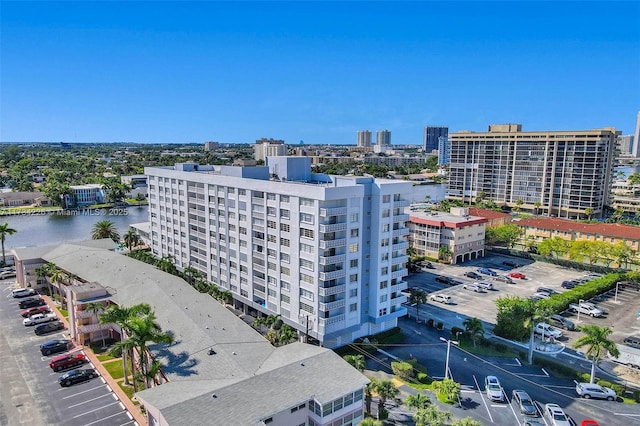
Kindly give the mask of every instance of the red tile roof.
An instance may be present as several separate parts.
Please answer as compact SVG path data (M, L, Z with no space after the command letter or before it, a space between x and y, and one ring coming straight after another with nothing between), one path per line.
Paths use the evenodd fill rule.
M478 208L469 208L470 215L475 216L483 217L489 219L510 218L510 214L506 213L499 212L494 210Z
M520 226L568 232L580 232L584 234L604 236L630 240L640 240L640 227L636 226L621 224L589 223L581 223L563 219L553 218L531 218L513 222Z

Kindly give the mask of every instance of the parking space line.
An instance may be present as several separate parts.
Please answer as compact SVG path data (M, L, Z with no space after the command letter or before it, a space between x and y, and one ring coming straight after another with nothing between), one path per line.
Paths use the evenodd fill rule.
M486 402L476 378L475 375L472 375L473 379L480 394L481 398L489 416L492 423L494 423L494 421L488 406Z
M522 365L518 358L515 358L515 360L519 366L523 366Z
M90 388L90 389L79 392L76 393L62 398L62 399L66 399L70 398L98 389L102 389L104 387L102 386L96 386L98 387Z
M503 390L503 395L504 393L505 400L512 412L516 420L516 423L519 423L519 419L514 409L513 408L512 404L508 397L507 393Z
M77 415L73 417L74 419L85 415L90 414L96 411L98 411L107 407L117 404L117 402L114 402L100 407L81 414Z
M119 412L114 414L92 422L84 424L84 426L88 426L99 423L110 418L121 415L122 413L123 412Z
M549 375L547 371L543 368L541 368L541 369L545 376L549 377Z
M87 400L77 404L72 405L66 408L71 408L85 404L89 402L90 402L112 395L111 393L107 393L109 394L102 395L98 397Z
M131 422L124 423L118 426L123 426L131 424L137 424L133 421L129 421Z

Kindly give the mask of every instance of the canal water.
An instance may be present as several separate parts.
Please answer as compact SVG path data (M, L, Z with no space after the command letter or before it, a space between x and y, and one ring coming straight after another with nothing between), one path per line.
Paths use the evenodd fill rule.
M122 237L127 231L130 224L148 221L148 206L134 206L136 207L93 210L83 210L53 213L31 214L8 216L0 216L0 223L8 223L9 227L18 230L15 234L6 236L5 245L6 250L11 248L55 244L63 242L84 240L91 239L92 228L96 222L103 220L112 221Z

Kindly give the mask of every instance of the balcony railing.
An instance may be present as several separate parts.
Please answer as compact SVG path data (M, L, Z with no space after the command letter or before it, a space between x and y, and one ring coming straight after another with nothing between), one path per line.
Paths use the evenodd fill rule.
M345 317L344 313L336 316L328 318L319 318L318 320L320 325L323 326L327 326L339 323L343 321L344 321Z
M395 244L392 246L392 250L394 251L401 250L405 250L409 247L409 243L407 242L400 242L402 243Z
M405 281L401 281L401 282L395 285L392 285L390 288L391 292L395 292L397 293L404 290L408 288L408 283Z
M320 216L323 217L327 217L345 215L347 214L347 207L338 207L334 208L320 208Z
M409 221L409 215L407 214L399 214L393 216L393 222L405 222Z
M346 259L346 255L337 255L333 256L321 256L319 259L319 263L322 265L327 265L339 263L343 263Z
M346 289L346 285L342 284L344 285L339 285L331 287L322 287L318 288L318 295L322 297L323 296L328 296L341 293L344 293Z
M401 269L397 271L391 273L391 277L392 279L396 278L400 278L404 277L408 275L408 270L406 269Z
M347 223L345 222L346 223L326 224L328 225L320 224L319 227L320 232L325 233L343 231L347 229Z
M393 236L396 237L407 235L409 234L409 228L401 228L399 229L393 230Z
M107 323L105 324L91 324L80 326L77 327L77 332L80 333L89 333L108 329L113 328L113 324Z
M400 264L403 263L408 262L408 256L397 256L399 257L392 258L391 261L392 265Z
M339 247L347 245L346 244L346 239L342 238L344 239L324 240L320 240L319 243L319 248L322 249L327 249Z
M328 281L330 280L344 278L346 275L346 270L342 269L344 270L340 270L329 272L320 272L319 275L319 279L322 281Z
M399 304L406 303L407 301L407 296L400 294L399 293L396 297L391 299L392 303L395 304Z
M394 208L399 208L406 207L410 205L410 201L406 200L397 200L399 201L394 201L393 204Z
M341 299L343 300L338 300L333 302L325 303L319 303L319 309L322 311L329 311L341 308L345 306L345 299Z

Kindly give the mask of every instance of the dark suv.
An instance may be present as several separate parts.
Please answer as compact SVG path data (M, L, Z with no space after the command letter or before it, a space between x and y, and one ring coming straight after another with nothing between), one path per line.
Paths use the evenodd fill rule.
M502 262L502 265L514 268L517 268L521 266L517 263L513 261L509 260Z
M44 343L40 345L40 350L43 356L50 355L54 353L57 353L65 351L71 348L72 344L71 340L63 339L54 339L56 340L51 340Z
M53 321L55 322L50 322L42 324L36 325L34 332L37 335L41 335L49 333L54 331L63 330L65 327L63 323L59 321Z
M41 306L46 304L45 300L39 297L35 298L25 299L21 301L20 301L18 305L20 309L24 309L33 307L37 306Z
M472 279L482 279L483 277L479 274L477 272L471 271L467 271L469 272L465 272L464 275L465 276Z
M575 324L571 321L567 319L560 315L552 315L549 319L549 323L557 327L565 329L570 331L575 330Z

